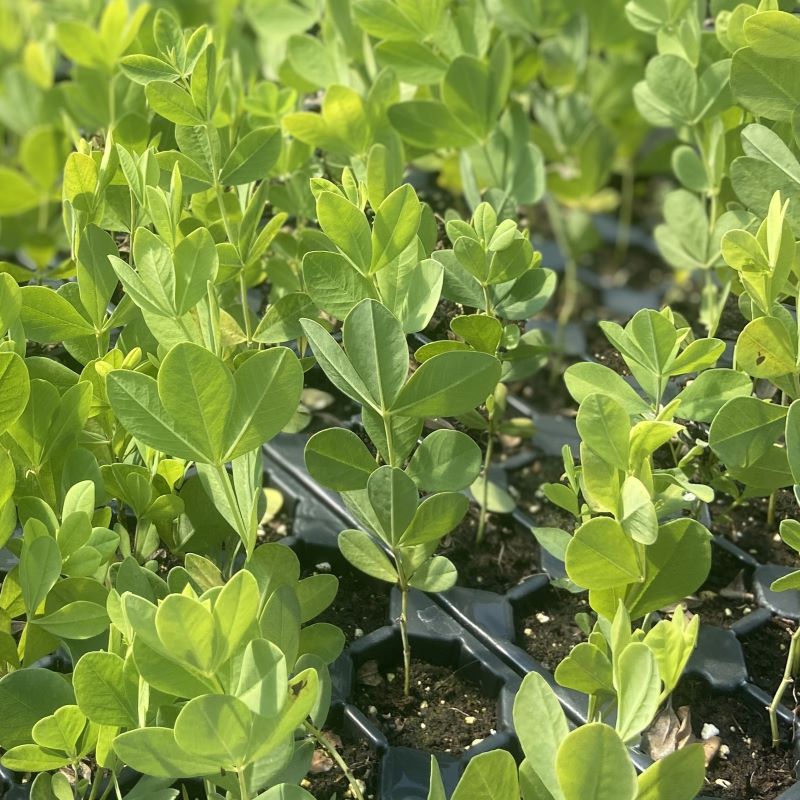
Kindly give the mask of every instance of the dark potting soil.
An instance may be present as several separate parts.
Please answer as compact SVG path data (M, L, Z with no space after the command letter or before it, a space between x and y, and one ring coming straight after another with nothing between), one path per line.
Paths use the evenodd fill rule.
M293 531L294 519L294 515L293 511L284 505L278 513L266 523L259 527L257 538L258 543L271 542L277 542L286 537L291 535Z
M328 563L320 563L302 573L302 578L323 572L332 573L339 579L339 590L332 604L312 622L329 622L341 628L348 643L383 626L387 621L387 610L389 602L389 584L370 577L346 565L338 566L332 569Z
M443 341L454 337L450 327L450 323L454 317L470 312L465 311L464 307L443 298L438 305L428 325L424 330L424 334L433 341Z
M404 696L402 666L380 671L374 662L367 662L359 669L355 690L355 703L382 731L391 745L404 746L426 750L459 754L496 732L497 718L495 700L484 695L476 685L462 677L450 667L433 665L417 660L412 660L410 696Z
M712 531L725 536L760 562L795 567L799 564L797 554L782 542L778 533L780 522L787 518L796 518L798 514L798 507L792 491L785 489L777 492L775 507L775 517L772 525L768 523L769 498L754 498L747 502L737 506L732 505L722 496L712 507Z
M571 515L549 502L541 493L541 486L545 483L559 483L564 472L564 464L561 456L538 455L534 461L509 475L509 483L519 498L519 506L532 517L537 527L565 527L571 531L574 520Z
M588 328L587 333L587 347L589 356L599 363L611 369L621 376L626 377L631 374L624 360L616 349L609 343L600 327L595 325Z
M530 406L537 411L544 414L554 414L573 415L576 411L576 405L562 378L563 371L573 363L577 363L579 359L565 357L557 373L546 368L523 382L512 387L512 392L518 395Z
M574 646L586 638L575 621L575 616L579 613L591 611L587 601L586 593L575 594L548 585L543 590L532 595L526 602L516 609L515 618L516 642L541 664L551 671L567 656Z
M438 552L451 560L457 568L459 586L503 593L526 578L541 571L539 567L539 547L531 532L506 517L489 514L484 541L479 546L475 542L478 525L478 510L472 508L466 518L456 530L445 538Z
M348 797L349 783L343 772L326 751L319 749L315 751L311 770L300 785L311 793L316 800L341 800ZM362 788L365 798L377 798L378 757L365 740L359 740L354 742L346 741L342 742L337 735L329 731L325 731L326 738L333 743L356 779L363 782Z
M796 624L786 619L773 617L764 625L741 640L749 675L752 681L771 695L777 690L782 679L791 636ZM784 702L792 696L787 692L784 696Z
M703 680L688 678L682 681L673 695L673 705L677 707L687 705L691 708L692 726L695 735L699 737L704 724L711 724L719 728L721 743L729 749L726 757L716 756L706 771L707 784L700 796L723 798L734 800L771 800L794 783L793 771L795 763L790 747L786 745L772 749L768 716L765 710L749 704L738 696L713 694ZM787 742L790 732L787 726L782 726L782 733Z
M753 570L726 549L718 546L712 546L712 563L710 572L706 581L696 594L697 600L689 599L688 604L691 611L700 615L702 624L712 624L726 628L753 610L755 605L751 582Z

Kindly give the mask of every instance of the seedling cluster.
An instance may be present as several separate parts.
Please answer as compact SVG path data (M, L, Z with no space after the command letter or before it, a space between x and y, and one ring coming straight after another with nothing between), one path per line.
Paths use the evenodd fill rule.
M328 800L332 797L439 800L668 800L773 798L794 782L786 692L800 674L800 631L794 556L800 549L800 20L793 0L387 0L140 3L132 0L30 0L0 4L0 778L30 800ZM386 730L428 728L430 639L457 635L473 663L515 665L516 699L496 748L493 730L455 753L450 734L424 752L417 788L392 788ZM689 673L714 678L715 647L740 659L730 691L748 691L758 729L740 729L746 752L686 700ZM498 633L481 609L494 603L545 628L560 613L554 667L518 668L525 636ZM389 713L358 705L358 686L394 683L400 697ZM749 613L781 632L761 646L759 668L747 661ZM375 652L376 614L398 635L399 655ZM452 709L472 726L496 699L485 685L476 711Z

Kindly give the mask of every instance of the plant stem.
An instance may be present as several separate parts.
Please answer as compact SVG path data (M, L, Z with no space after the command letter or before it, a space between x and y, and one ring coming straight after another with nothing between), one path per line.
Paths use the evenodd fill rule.
M246 337L248 347L251 343L252 337L250 315L247 297L247 289L244 269L242 269L239 274L240 294L240 301L242 306L242 310Z
M244 774L244 769L241 768L237 770L238 781L240 794L240 800L249 800L249 794Z
M494 446L494 416L492 412L488 419L488 433L489 437L484 461L483 472L482 497L480 508L479 522L476 537L476 544L480 545L484 539L488 513L489 485L489 475Z
M395 467L395 457L391 419L389 412L381 412L386 440L387 450L388 466Z
M310 722L306 721L305 727L325 750L327 751L337 764L345 776L349 784L351 792L357 800L364 800L364 796L359 784L349 767L334 745L325 735L321 730L317 728Z
M630 245L631 231L632 226L635 173L632 166L626 166L621 175L622 181L621 202L619 215L615 251L615 261L619 265L627 253Z
M577 262L573 256L566 231L564 225L563 216L557 202L551 195L547 194L545 198L545 202L553 233L560 251L564 259L564 273L562 287L562 303L558 313L558 322L556 342L556 348L560 359L563 355L566 325L572 317L575 310L577 293L579 285L577 273Z
M796 650L798 639L800 636L800 625L792 634L784 671L782 679L778 688L768 708L769 713L773 747L777 747L780 743L780 736L778 728L777 713L777 709L786 689L793 681L793 676L795 669Z
M411 653L408 632L408 615L407 611L408 599L408 588L403 582L400 586L401 600L401 612L399 622L403 650L404 672L404 695L409 697L410 689Z
M777 492L773 491L770 495L768 504L767 521L768 528L771 530L775 523L776 508L776 504Z
M222 483L226 498L232 513L234 516L239 535L245 546L248 558L250 554L250 549L248 539L249 532L243 518L233 489L227 471L223 465L216 465L215 468Z

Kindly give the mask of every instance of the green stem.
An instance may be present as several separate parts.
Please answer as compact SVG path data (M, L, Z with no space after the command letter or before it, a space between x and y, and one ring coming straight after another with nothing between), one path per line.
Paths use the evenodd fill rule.
M615 260L619 265L629 249L633 215L633 205L635 181L635 172L631 166L627 166L622 172L622 191L615 250Z
M784 671L782 679L778 688L768 708L772 738L773 747L777 748L780 743L780 736L778 728L777 709L785 691L793 681L793 674L795 670L795 663L797 642L800 635L800 626L792 633Z
M247 289L244 269L242 269L239 274L240 294L240 301L242 306L242 310L246 337L248 346L251 344L252 338L250 314L247 298Z
M218 476L223 485L225 496L234 517L239 535L246 548L248 556L250 555L249 540L249 530L243 518L227 471L223 465L216 465L215 468Z
M348 766L334 745L325 735L322 731L317 728L310 722L306 721L305 727L325 750L327 751L337 764L345 776L349 784L351 793L356 800L365 800L363 793L357 780Z
M597 713L597 696L594 694L590 694L588 700L587 717L587 721L590 723L595 721L595 717Z
M489 437L485 455L483 470L482 498L481 503L479 521L476 537L476 544L480 545L484 539L488 513L487 509L489 496L489 473L493 455L494 443L494 415L490 414L488 420L488 433Z
M768 505L767 520L767 524L769 531L773 528L775 523L776 509L776 504L777 492L773 491L770 495Z
M240 768L237 772L238 781L240 794L240 800L249 800L249 793L246 782L244 774L244 769Z
M395 465L395 455L390 413L385 412L381 412L383 422L386 441L388 462L389 466L394 467Z
M577 263L573 255L565 228L562 214L557 201L548 193L545 198L546 207L555 239L559 249L564 259L564 274L562 284L562 302L558 314L558 322L556 342L556 352L563 356L565 341L566 326L573 316L576 307L579 284L577 272Z
M404 673L404 695L409 697L410 691L411 657L411 652L408 631L408 588L403 581L400 586L401 600L401 612L399 622L403 651Z

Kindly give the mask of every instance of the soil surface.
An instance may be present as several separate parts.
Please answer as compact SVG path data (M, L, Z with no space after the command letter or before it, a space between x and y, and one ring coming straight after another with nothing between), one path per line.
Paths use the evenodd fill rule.
M576 614L590 612L586 593L574 594L548 585L543 590L532 595L515 613L516 642L521 646L536 660L552 672L569 653L576 644L585 640L585 636L575 621Z
M741 640L746 662L751 680L762 689L773 695L782 680L790 639L796 623L786 619L773 617L764 625ZM782 699L791 704L791 695L787 692Z
M778 492L776 496L774 522L770 525L768 521L769 498L755 498L741 505L734 506L723 497L716 502L712 509L712 530L725 536L760 562L796 567L800 563L797 554L782 542L778 533L780 522L787 518L796 518L798 514L797 504L791 490L785 489Z
M358 670L354 702L382 731L391 745L404 746L426 750L459 754L496 732L496 700L486 696L478 686L462 677L450 667L434 665L412 659L412 677L409 697L403 694L402 666L380 671L375 662L367 662Z
M503 593L526 578L541 571L539 567L539 546L532 534L509 518L499 515L489 515L484 541L478 546L475 541L478 526L478 511L472 508L469 514L457 529L443 540L438 552L451 560L457 568L459 586Z
M343 772L325 750L317 749L312 760L312 769L300 785L311 793L316 800L342 800L349 797L349 783ZM357 780L363 783L362 788L365 798L377 798L378 758L366 741L344 742L335 734L330 731L325 731L326 738L337 746L337 750Z
M750 705L736 696L714 695L703 681L691 678L682 681L673 696L673 706L689 705L691 709L693 731L699 739L704 723L710 724L719 729L723 752L728 747L727 755L718 754L706 771L707 785L699 797L711 797L735 800L771 800L794 783L794 758L788 745L773 750L766 711ZM788 740L789 730L784 726L783 734Z
M312 622L328 622L341 628L348 643L383 626L387 621L387 611L390 594L390 584L374 579L346 565L332 569L329 565L321 563L310 569L303 572L302 578L323 572L333 573L339 580L339 590L332 604Z
M696 595L696 599L690 599L687 604L692 612L700 615L702 624L712 624L726 628L753 610L755 606L751 583L753 570L727 550L718 546L712 546L712 564L709 576Z
M540 527L565 527L571 530L575 520L571 515L549 502L542 494L541 487L543 483L560 483L564 470L564 464L561 456L540 455L529 465L509 474L509 483L519 498L519 506L533 518L536 525Z

